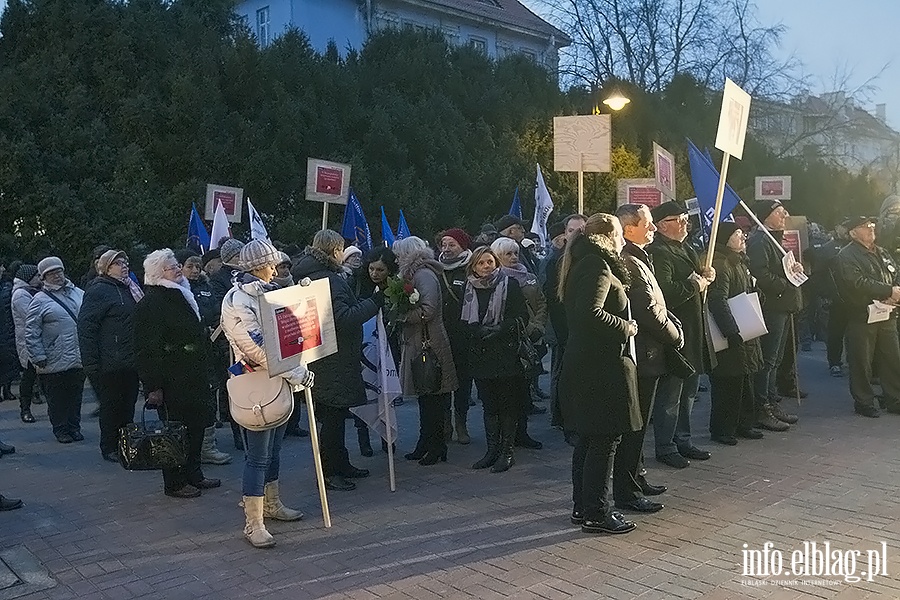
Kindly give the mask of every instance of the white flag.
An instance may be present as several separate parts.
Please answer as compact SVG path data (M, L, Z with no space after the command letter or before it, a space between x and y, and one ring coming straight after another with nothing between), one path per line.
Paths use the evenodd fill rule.
M218 202L215 210L210 241L210 250L218 248L221 240L227 237L231 237L230 226L222 203Z
M250 221L251 239L256 240L262 240L271 243L266 229L260 215L247 197L247 203Z
M537 163L537 171L535 195L535 200L536 204L531 231L540 237L542 247L547 245L547 222L554 207L553 203L543 177L540 165Z
M388 339L381 312L363 325L362 373L366 391L367 404L349 409L366 423L369 427L389 443L393 443L397 437L397 423L392 402L401 392L399 377L388 343Z

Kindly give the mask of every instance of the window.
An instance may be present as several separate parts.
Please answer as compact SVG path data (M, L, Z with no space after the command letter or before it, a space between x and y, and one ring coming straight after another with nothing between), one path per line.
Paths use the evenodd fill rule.
M262 48L266 48L270 42L270 14L269 7L267 6L256 10L256 33L259 44Z
M470 46L482 53L487 54L487 43L485 39L476 37L470 37L469 42Z
M523 48L520 53L529 60L533 62L537 62L537 53L532 50Z

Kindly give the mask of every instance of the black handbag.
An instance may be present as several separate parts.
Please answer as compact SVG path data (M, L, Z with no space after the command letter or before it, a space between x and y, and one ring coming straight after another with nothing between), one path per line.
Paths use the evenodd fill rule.
M665 346L665 360L668 373L679 379L687 379L696 373L696 369L679 350L671 346Z
M134 471L170 469L185 466L187 459L187 428L183 423L165 420L146 422L145 417L146 405L142 408L141 423L135 423L124 426L119 431L119 461L126 470Z
M437 357L432 348L427 326L423 317L422 325L423 329L421 349L411 358L410 368L415 390L418 395L427 395L436 393L441 389L442 377L442 369Z
M525 326L521 319L517 319L517 331L518 345L517 352L518 358L527 379L541 374L543 370L542 358L538 350L527 335Z

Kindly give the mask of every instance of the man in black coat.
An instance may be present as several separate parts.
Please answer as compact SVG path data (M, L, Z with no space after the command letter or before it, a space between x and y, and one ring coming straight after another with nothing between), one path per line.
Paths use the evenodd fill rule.
M643 475L643 443L657 388L659 378L667 372L665 353L668 347L678 348L684 343L680 327L671 317L666 307L665 299L654 274L652 260L644 248L653 240L656 229L649 208L639 204L624 204L615 212L621 223L626 243L622 254L631 276L631 284L628 295L632 315L638 326L638 333L635 339L638 375L638 395L643 425L640 430L623 434L616 454L613 475L613 491L616 507L640 512L657 512L663 508L662 504L648 500L644 495L658 495L665 491L666 487L649 485Z
M519 246L519 261L525 265L529 273L536 274L538 261L534 254L531 245L522 245L526 235L525 223L520 219L512 215L505 215L493 225L500 236L510 238L516 241Z
M844 336L847 324L847 317L845 304L840 297L836 281L837 257L840 251L847 243L847 231L840 225L835 228L831 239L810 249L807 253L813 269L809 286L813 285L816 293L821 298L827 314L826 338L827 354L830 374L834 377L843 377Z
M715 365L715 354L711 350L708 325L705 316L705 290L715 278L715 270L702 266L696 250L687 242L689 217L687 209L680 203L668 201L653 209L652 213L658 232L654 241L647 249L654 261L655 275L665 297L668 308L682 324L684 339L683 356L696 372L684 379L671 372L660 378L653 414L656 459L675 468L684 468L690 465L689 459L706 460L710 458L709 452L695 447L692 442L690 420L694 402L699 389L699 374L710 372Z
M848 320L846 335L850 391L854 401L855 412L866 417L878 417L879 413L874 403L874 395L871 384L872 364L876 360L883 393L882 407L890 413L900 414L900 343L897 326L897 307L879 320L873 318L875 302L896 307L900 302L900 272L890 253L875 244L875 220L865 217L855 217L844 223L852 241L840 251L838 257L839 283L846 305Z

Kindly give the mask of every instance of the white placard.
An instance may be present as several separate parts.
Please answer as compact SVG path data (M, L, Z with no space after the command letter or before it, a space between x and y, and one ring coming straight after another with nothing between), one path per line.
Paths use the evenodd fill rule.
M685 205L688 210L688 215L700 215L700 210L698 198L694 197L686 200Z
M307 173L306 200L313 201L346 205L348 201L351 170L351 165L312 158L308 158Z
M611 122L610 115L585 115L581 116L554 117L554 170L572 172L609 172L611 168Z
M776 200L790 200L792 180L791 176L766 176L755 178L755 200L762 200L769 199Z
M728 305L742 338L746 342L760 337L768 333L757 292L748 293L742 293L728 299ZM726 349L730 346L711 314L706 310L714 352L718 352Z
M896 307L875 300L867 307L868 311L868 316L867 323L870 324L886 321L890 318L892 310Z
M750 95L743 90L731 80L726 78L723 94L723 99L715 144L716 148L738 159L742 158L749 116L751 99Z
M264 346L270 377L289 371L303 363L308 364L337 352L338 348L332 306L329 280L324 278L313 281L308 285L297 285L265 293L260 298L260 317L263 327L263 339L269 341Z
M243 189L215 184L207 184L206 192L205 213L205 218L208 222L214 219L217 204L222 204L228 222L234 223L241 222L242 213Z
M783 270L789 282L796 287L799 287L808 280L808 276L803 272L802 267L796 260L792 251L788 251L784 255L782 259Z
M669 200L675 200L675 164L673 155L654 141L653 146L655 176L657 189Z

